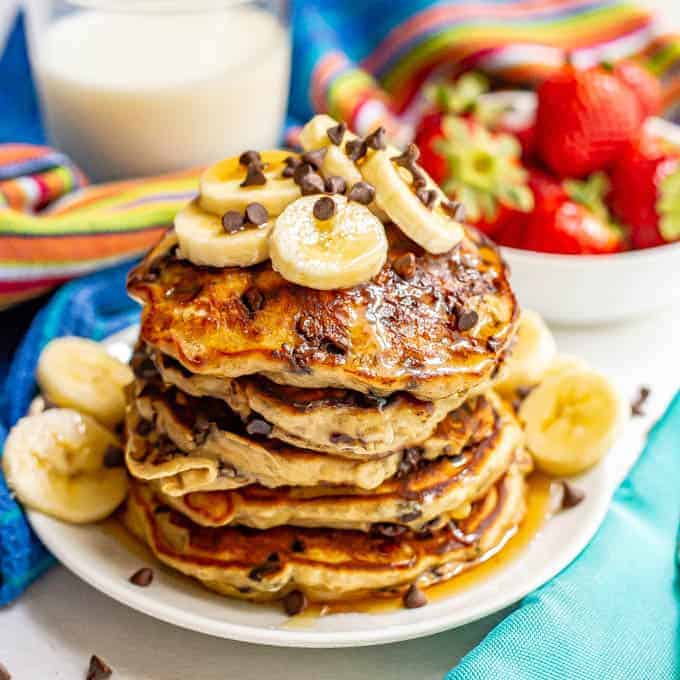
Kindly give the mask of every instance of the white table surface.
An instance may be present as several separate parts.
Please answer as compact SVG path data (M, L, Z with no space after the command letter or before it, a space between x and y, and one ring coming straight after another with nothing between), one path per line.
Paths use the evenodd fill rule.
M126 608L80 581L62 567L55 567L11 606L0 611L0 660L12 674L13 680L77 680L84 677L90 654L97 653L114 667L116 680L262 680L269 677L279 680L438 680L508 612L502 612L464 627L419 640L371 648L328 650L298 650L256 646L214 638L182 630ZM676 308L634 323L605 328L555 329L560 351L579 354L616 379L631 398L639 385L646 384L653 388L646 417L640 421L640 427L652 426L678 387L680 360L677 344L680 334L680 309ZM646 4L658 7L677 26L680 22L680 7L667 0L647 0ZM3 24L9 17L9 8L16 0L0 0L0 47L3 41Z

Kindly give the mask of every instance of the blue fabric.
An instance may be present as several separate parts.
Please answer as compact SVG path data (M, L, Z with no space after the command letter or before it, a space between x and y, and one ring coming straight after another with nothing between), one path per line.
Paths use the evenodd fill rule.
M678 394L662 420L651 433L646 450L617 492L604 524L580 557L552 581L525 598L521 606L501 623L447 675L446 680L566 680L670 680L680 678L680 625L675 536L678 525L680 500L680 398Z

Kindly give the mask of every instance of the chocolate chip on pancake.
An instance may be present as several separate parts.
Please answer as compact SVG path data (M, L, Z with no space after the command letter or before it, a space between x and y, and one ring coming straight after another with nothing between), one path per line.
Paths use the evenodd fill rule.
M299 614L307 608L309 603L305 594L299 590L294 590L286 595L283 601L284 610L288 616L294 616Z
M141 419L138 424L136 428L136 433L143 437L147 436L151 433L153 429L153 425L150 421L145 419Z
M458 316L457 321L457 329L462 332L468 331L475 327L479 319L478 313L473 310L462 311Z
M147 587L152 583L154 576L153 570L147 567L143 567L138 570L131 575L129 579L130 583L140 587Z
M393 523L374 523L371 527L371 532L378 535L388 538L392 538L403 534L408 530L405 526Z
M106 468L114 468L124 466L124 453L122 448L117 446L109 445L106 450L103 457L103 466Z
M242 299L243 302L251 314L254 314L263 308L265 300L263 293L257 288L252 286L244 292Z
M246 428L247 433L253 436L269 436L273 430L272 425L263 419L259 418L253 418L247 423Z
M106 680L111 677L113 672L112 668L99 657L93 654L90 659L87 673L86 680Z
M296 553L303 553L305 550L305 545L303 541L297 538L292 541L291 547L291 552Z
M249 572L248 577L252 580L257 582L261 581L266 577L277 572L281 569L281 564L277 561L269 561L269 560L254 568Z
M403 597L403 603L405 607L410 609L415 608L419 608L425 606L428 602L426 595L416 584L411 584Z
M334 146L338 146L341 144L347 129L346 124L342 122L333 127L328 128L327 133L328 138Z
M406 279L412 278L416 270L416 259L414 253L408 252L398 258L392 263L392 267L401 278Z
M336 209L335 201L331 197L325 196L320 198L314 203L313 210L313 214L316 219L322 221L328 220L335 215Z

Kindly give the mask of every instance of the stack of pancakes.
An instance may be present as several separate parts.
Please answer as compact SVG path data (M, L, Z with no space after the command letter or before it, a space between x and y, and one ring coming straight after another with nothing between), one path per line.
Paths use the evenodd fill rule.
M522 447L522 432L511 409L487 388L512 338L518 309L496 248L471 229L461 244L443 255L428 254L396 229L388 226L389 261L372 281L346 290L320 291L291 284L273 270L269 261L249 268L204 268L179 258L174 235L168 235L129 276L128 290L143 306L140 339L132 361L136 377L127 416L126 462L133 481L124 521L164 562L224 594L255 600L281 599L291 594L321 601L397 594L452 577L505 541L524 514L525 481L531 462ZM415 265L403 276L404 259Z

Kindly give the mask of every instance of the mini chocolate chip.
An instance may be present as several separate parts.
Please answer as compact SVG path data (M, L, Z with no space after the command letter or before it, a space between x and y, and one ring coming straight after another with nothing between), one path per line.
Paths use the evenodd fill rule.
M646 386L641 386L638 391L638 395L631 405L631 416L645 416L644 406L651 393L651 389Z
M377 150L382 150L386 148L385 137L386 131L384 127L380 126L366 137L365 142L368 147Z
M124 463L124 453L122 448L117 446L109 445L106 450L103 457L103 466L107 468L112 468L121 467Z
M137 425L135 431L138 435L144 437L150 434L153 428L152 424L149 420L141 419Z
M280 558L278 552L273 552L269 554L267 558L267 562L279 562Z
M247 586L240 586L242 587L237 587L238 592L243 594L250 593L252 590L252 588Z
M222 225L225 231L230 234L235 233L243 229L244 223L244 217L239 211L231 210L225 213L222 217Z
M428 209L432 209L436 201L437 197L437 193L435 189L418 188L415 193L417 197Z
M418 148L415 144L409 144L402 154L397 156L391 157L391 160L397 164L409 170L413 167L413 164L420 158L420 152Z
M311 172L302 177L299 185L301 190L302 195L309 195L321 193L325 192L325 186L323 178L318 174L314 172Z
M93 654L90 659L87 673L86 680L105 680L111 677L113 672L111 667L100 658Z
M585 499L585 492L573 486L565 481L561 481L563 491L561 501L561 509L569 509L578 505Z
M355 438L345 433L337 432L331 433L329 438L332 444L351 444L355 442Z
M332 144L336 146L340 145L347 129L345 123L342 122L337 125L327 129L327 135Z
M365 156L367 149L366 143L360 139L349 140L345 145L345 150L347 155L349 159L355 162Z
M252 436L269 436L273 429L272 425L265 420L260 418L254 418L248 422L245 429L248 434Z
M412 170L413 186L415 190L424 189L427 185L427 181L424 176L424 175L417 171Z
M150 585L153 580L154 574L152 569L147 567L143 567L138 570L130 576L129 581L133 584L140 587L146 587Z
M261 158L260 154L256 151L252 150L247 150L240 155L239 159L239 163L244 166L248 166L252 164L256 165L261 163Z
M364 205L368 205L375 199L375 190L373 186L366 182L361 181L354 184L349 191L348 198L350 201L354 201Z
M281 566L280 562L266 562L252 569L249 573L249 578L254 581L258 582L268 575L276 572L280 570Z
M336 213L336 206L334 200L327 196L320 198L314 203L313 210L314 217L318 220L324 221L325 220L329 220Z
M532 392L535 386L523 386L515 388L515 393L518 399L522 401Z
M165 514L169 513L173 510L170 506L166 505L159 505L154 508L154 514L158 515L161 514Z
M375 523L371 525L371 532L378 535L389 538L400 536L407 531L407 527L398 524L390 523Z
M248 165L246 177L239 187L257 186L266 184L266 178L263 172L261 165L253 163Z
M408 252L393 261L392 267L397 274L404 279L411 279L415 273L416 267L416 260L415 256L412 252Z
M302 161L311 165L318 171L321 167L328 150L325 146L315 150L305 152L301 157Z
M259 226L266 223L268 221L269 217L267 210L262 204L255 202L247 205L245 211L245 217L248 222L254 225Z
M296 166L293 175L294 182L299 185L301 184L303 178L307 175L314 172L314 168L310 164L306 163L301 163Z
M340 356L344 356L347 352L349 348L349 344L343 339L338 338L334 339L325 338L319 347L327 353Z
M299 539L295 538L297 539L294 539L291 545L291 551L294 553L301 553L305 551L305 545L303 541Z
M464 332L469 330L473 328L477 323L479 319L478 313L472 309L467 311L463 311L458 317L457 323L457 327L459 331Z
M251 314L253 314L261 310L264 305L264 295L257 287L249 287L244 293L242 297L243 302Z
M465 207L462 202L445 201L441 201L441 207L446 214L454 220L458 222L463 222L466 217L466 212Z
M304 611L308 606L308 600L305 594L297 589L287 594L283 600L284 611L289 616L294 616Z
M428 602L426 595L416 584L412 584L403 596L403 603L406 608L419 608L425 606Z
M0 664L0 680L11 680L11 675L5 666L1 663Z
M347 184L345 179L339 176L333 176L326 178L325 184L325 188L328 193L335 194L344 194L347 189Z
M495 336L490 336L487 340L486 345L488 350L492 352L497 352L502 345L502 341Z
M414 510L410 512L403 514L399 519L403 522L407 523L413 521L414 521L422 516L422 510Z
M298 167L303 163L298 156L288 156L283 160L286 166L282 172L282 176L288 178L293 177L296 169Z

